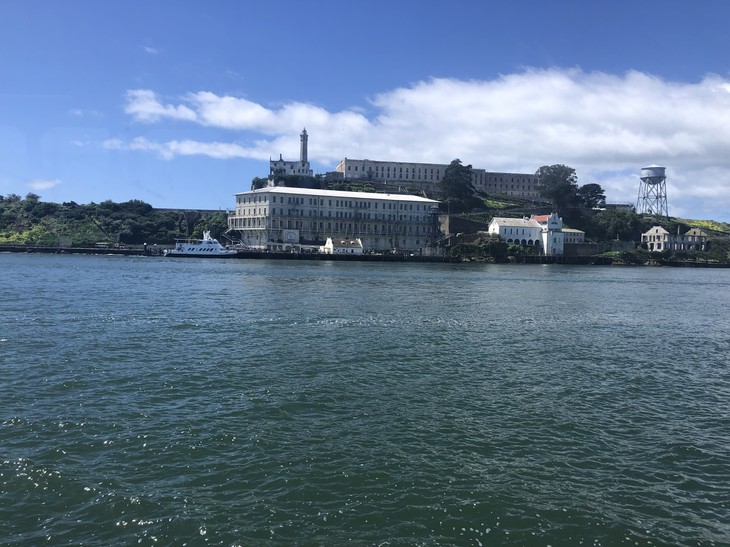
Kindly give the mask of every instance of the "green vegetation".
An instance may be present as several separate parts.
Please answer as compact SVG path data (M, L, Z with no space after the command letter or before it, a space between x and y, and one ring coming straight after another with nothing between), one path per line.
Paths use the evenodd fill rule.
M151 205L139 200L132 200L125 203L115 203L108 200L98 204L80 205L74 202L60 204L40 202L40 197L29 193L25 198L13 194L0 197L0 244L85 247L101 243L130 245L153 244L171 244L176 238L201 237L204 230L210 230L214 237L220 237L227 228L227 216L225 212L215 213L205 218L196 213L184 213L180 211L154 209Z
M566 209L580 207L593 208L605 202L605 194L601 186L594 183L578 186L576 173L573 168L560 164L540 167L536 173L539 179L539 193L553 204L559 213L563 213Z
M343 191L360 192L376 192L375 188L371 182L360 180L348 180L323 182L322 187L323 189Z
M488 209L497 210L512 208L518 205L515 202L504 200L495 199L487 197L483 197L482 200L484 204Z
M451 213L456 213L484 208L484 203L476 194L472 181L472 165L463 166L459 159L454 159L445 170L444 175L441 181L441 188L443 195L443 201L445 202L447 210Z
M677 219L692 228L699 228L705 231L709 235L721 235L730 236L730 224L728 223L719 222L708 220Z

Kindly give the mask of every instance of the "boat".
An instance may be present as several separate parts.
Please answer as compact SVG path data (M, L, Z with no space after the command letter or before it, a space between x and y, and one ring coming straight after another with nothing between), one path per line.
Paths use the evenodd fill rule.
M203 235L203 239L180 239L176 240L175 247L164 252L164 256L177 257L197 257L228 258L237 256L237 250L226 247L220 244L218 240L211 237L209 231L205 231Z

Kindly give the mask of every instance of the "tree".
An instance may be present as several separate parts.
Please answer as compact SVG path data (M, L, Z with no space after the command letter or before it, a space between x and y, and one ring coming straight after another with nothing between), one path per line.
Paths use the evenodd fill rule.
M548 199L552 202L559 213L574 203L578 189L577 182L577 177L574 169L565 165L559 164L549 166L543 166L538 169L536 173L539 180L538 190L540 195Z
M605 204L605 195L604 191L600 185L595 183L588 183L590 184L583 185L577 188L575 196L576 198L576 205L582 206L588 208L594 208L601 204Z
M708 239L706 252L701 254L708 260L724 263L730 262L730 238L716 238L718 237Z
M614 239L618 239L624 241L640 241L642 233L649 229L651 225L646 223L641 216L633 212L610 210L598 212L593 218L590 223L586 228L586 236L600 241L606 241Z
M266 178L255 177L252 179L251 190L254 190L266 187L268 184L268 179Z
M472 209L485 207L483 201L476 197L476 193L472 181L472 165L463 166L459 159L454 159L445 170L444 175L441 181L441 188L445 201L448 202L451 212L461 212Z

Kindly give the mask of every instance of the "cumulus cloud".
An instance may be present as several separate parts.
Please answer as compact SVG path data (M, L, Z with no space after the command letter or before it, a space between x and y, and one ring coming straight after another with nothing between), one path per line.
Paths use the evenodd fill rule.
M35 191L40 191L50 189L62 183L59 179L48 180L44 180L39 179L31 181L27 184L29 188Z
M139 121L152 123L167 118L190 121L196 121L197 117L195 112L185 105L164 105L158 101L156 94L150 90L131 90L126 93L128 101L124 111Z
M305 125L310 135L309 159L327 170L344 157L402 161L447 163L456 157L480 169L534 173L541 165L563 163L576 168L580 183L597 182L603 185L611 200L636 201L639 168L652 163L668 166L670 213L672 209L672 195L697 202L710 201L730 209L730 80L713 74L695 83L668 81L649 74L633 71L619 75L568 69L531 69L489 80L432 79L379 94L361 107L333 113L313 104L294 102L274 108L241 98L204 91L190 93L175 101L161 101L152 90L129 90L125 109L135 120L149 124L175 120L238 132L259 133L261 138L248 146L178 140L163 143L129 142L128 149L153 151L166 158L196 153L218 158L243 157L263 159L283 153L285 157L297 157L299 132Z

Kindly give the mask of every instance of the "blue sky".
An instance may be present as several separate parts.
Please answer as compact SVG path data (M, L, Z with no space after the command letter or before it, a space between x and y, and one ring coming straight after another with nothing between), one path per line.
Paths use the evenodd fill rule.
M309 134L309 155L315 172L330 171L341 158L449 163L453 158L486 170L533 173L542 165L561 163L576 168L579 184L599 182L612 202L636 202L640 168L651 163L666 166L670 215L730 221L730 1L685 1L397 1L134 1L125 2L4 0L0 4L0 194L36 192L47 202L141 199L157 207L232 209L236 192L250 189L251 178L268 175L268 157L298 158L299 134L304 126Z

